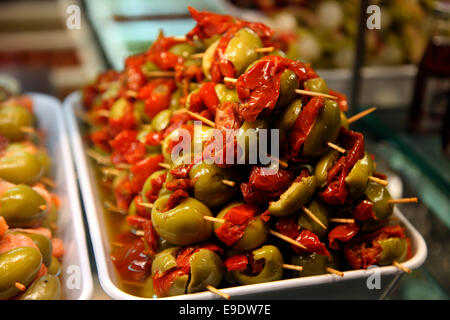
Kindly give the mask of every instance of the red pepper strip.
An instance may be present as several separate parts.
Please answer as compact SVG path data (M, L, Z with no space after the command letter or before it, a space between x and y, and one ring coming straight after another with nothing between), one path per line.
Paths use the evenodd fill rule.
M153 203L158 197L158 195L165 181L166 181L167 173L163 173L156 178L151 179L151 184L152 188L145 195L150 203Z
M337 240L341 241L346 242L350 241L359 231L360 227L356 224L352 223L353 224L342 224L337 226L330 231L328 235L329 245L330 248L335 249L339 249L339 244L338 246Z
M135 215L131 216L127 216L126 219L128 224L133 228L138 230L142 230L143 229L146 222L149 221L150 221L150 219L143 217Z
M323 255L330 256L330 254L325 246L314 233L304 228L300 233L299 228L296 220L296 216L288 216L278 220L275 226L275 230L291 238L305 246L308 249L303 249L293 245L290 246L296 253L313 252Z
M151 220L147 220L143 225L144 237L146 243L148 247L148 254L153 255L157 254L159 236L155 229L153 227Z
M146 60L145 54L139 54L132 56L128 57L125 61L125 72L127 76L126 78L127 84L128 89L137 91L147 82L145 75L142 73L141 68L142 64L144 64Z
M205 11L200 12L189 6L188 8L191 15L197 22L196 26L189 32L187 33L186 37L191 39L195 35L202 39L210 38L215 35L220 35L224 33L235 23L235 19L229 15L222 15Z
M182 190L187 192L188 191L192 188L194 184L190 178L178 178L180 179L175 179L166 182L166 189L170 190L171 191Z
M150 272L151 260L145 253L146 248L144 241L140 238L128 232L124 234L120 234L115 241L123 245L114 248L111 255L111 259L117 271L124 279L137 282L145 280L149 273Z
M256 215L259 210L258 207L246 204L245 204L232 207L223 217L226 221L218 228L215 231L218 238L228 246L231 246L243 236L246 228L251 219Z
M321 97L313 97L301 111L299 115L296 120L289 138L290 154L293 158L299 155L301 147L308 137L315 123L317 117L320 111L324 107L325 99Z
M190 266L189 261L190 257L201 249L205 249L213 251L222 254L223 250L219 247L213 244L205 244L203 245L199 245L192 247L185 247L180 250L177 254L176 258L177 266L163 272L157 272L153 277L153 287L156 294L160 297L168 296L170 287L173 283L177 277L190 274Z
M353 167L356 162L364 156L364 138L362 134L354 131L348 130L343 127L341 127L338 139L339 144L345 149L347 150L347 155L341 157L331 169L328 173L327 180L328 183L325 190L319 194L324 202L332 205L343 204L347 201L348 195L348 187L345 181L346 177Z
M153 62L157 67L163 70L167 70L171 69L174 70L177 65L181 65L183 62L183 58L172 53L168 51L173 45L185 42L182 40L178 40L173 37L164 37L161 33L155 42L151 46L147 52L146 55L149 61Z
M265 221L263 222L268 222L270 220L271 216L269 211L267 210L263 212L260 216L261 220Z
M135 163L139 161L145 157L146 151L145 146L136 139L138 131L132 130L124 130L114 137L114 139L109 141L110 146L112 147L113 151L111 158L112 163L115 164L126 161L131 164Z
M130 169L131 177L130 182L132 186L132 190L136 195L141 191L144 184L147 178L154 172L160 169L158 163L163 162L163 154L157 154L159 155L150 156L132 165Z
M118 208L118 209L122 210L127 211L131 202L133 199L134 195L131 184L128 178L126 177L118 184L114 190L114 195L116 200L116 204Z
M175 80L178 82L183 84L183 87L188 87L190 82L193 81L193 82L202 83L204 80L204 74L202 69L201 66L197 65L189 65L187 66L183 64L184 65L176 65L175 68ZM186 91L183 92L186 93Z
M203 84L200 88L198 92L191 94L189 109L190 111L198 113L202 111L206 108L209 110L212 115L215 115L217 106L220 104L220 101L215 90L215 82L208 82Z
M166 297L170 295L169 290L176 278L189 274L191 266L187 265L183 268L179 268L175 267L161 273L161 272L157 271L153 277L153 288L158 297Z
M297 224L297 220L295 215L291 215L291 216L281 218L276 222L275 227L276 231L285 235L293 239L297 238L300 233L299 230L299 225Z
M252 122L262 113L269 116L277 103L280 92L280 81L282 73L288 69L292 71L297 75L299 83L311 77L317 77L316 73L308 75L306 66L303 63L276 56L265 56L260 60L245 73L240 76L236 83L236 88L238 96L242 103L240 109L240 113L245 120Z
M174 208L178 205L185 199L189 197L189 194L185 191L181 189L177 189L179 190L175 190L170 196L167 202L165 207L160 211L164 212L170 210Z
M180 149L181 147L185 150L187 150L191 147L191 142L194 136L194 125L183 125L179 128L182 129L187 130L191 139L186 139L185 140L184 135L180 135L178 139L170 140L167 146L166 153L171 153L174 147L180 144Z
M230 102L225 102L221 104L216 108L215 119L215 128L220 129L239 129L243 121L240 116L238 112L238 104Z
M329 94L338 98L337 101L339 108L342 112L347 112L348 110L348 103L346 95L336 91L330 90L329 89Z
M227 269L229 271L243 271L247 269L249 261L248 260L247 256L244 254L240 254L228 258L224 261L224 265Z
M123 115L118 119L109 118L108 123L108 130L110 135L113 136L117 135L119 133L124 130L132 130L136 128L137 123L135 117L133 113L133 108L132 104L128 101L127 100L127 105Z
M148 116L148 117L152 118L161 111L166 109L169 107L172 93L175 91L176 87L175 81L172 79L156 79L151 81L140 89L138 93L138 98L145 101L145 112Z
M322 255L330 256L330 254L324 243L320 242L319 238L312 232L306 229L303 229L300 233L300 235L294 240L300 243L306 247L306 249L303 249L296 246L291 245L294 251L299 252L297 253L308 252L313 252Z
M135 204L136 208L136 211L137 215L145 218L150 219L151 215L151 209L145 207L139 204L143 202L143 200L141 194L139 194L135 196L133 200Z
M377 263L382 252L382 249L378 241L381 240L393 237L406 238L403 227L396 225L394 226L385 226L374 232L369 234L364 234L352 240L345 246L343 251L346 258L350 265L355 269L366 268ZM410 254L410 247L408 247L408 254Z
M268 171L267 168L258 166L253 166L251 170L249 181L255 188L261 191L270 192L276 192L281 189L285 189L291 184L293 177L292 172L285 169L279 168L274 175L273 170Z
M355 220L361 221L365 221L371 219L372 219L376 220L377 218L373 209L373 203L367 200L362 200L354 209L353 216Z
M195 164L196 163L193 163L189 164L183 164L174 169L173 169L169 172L176 178L187 178L189 175L189 173L192 168Z
M108 142L110 138L109 134L106 127L104 127L90 134L90 139L93 143L94 145L108 153L111 152L111 148ZM3 150L7 148L5 146L3 149L3 142L1 148L0 146L0 150ZM6 145L8 141L6 139Z
M251 204L260 205L264 205L273 200L277 200L282 193L288 188L292 181L292 173L289 171L281 168L274 174L272 173L268 174L264 167L253 166L251 170L249 182L247 183L242 183L240 186L245 202Z

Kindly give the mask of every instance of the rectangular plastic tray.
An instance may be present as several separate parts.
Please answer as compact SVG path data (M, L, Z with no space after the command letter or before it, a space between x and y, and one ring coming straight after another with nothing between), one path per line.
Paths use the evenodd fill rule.
M378 269L346 271L344 277L329 274L310 277L283 280L265 283L220 289L237 299L379 299L384 297L403 273L394 266L385 266ZM94 173L91 165L91 161L86 155L85 151L86 147L82 139L79 123L76 114L83 111L80 101L80 92L74 92L67 97L63 104L64 113L67 123L80 184L83 202L85 208L101 286L108 295L115 299L142 299L120 290L117 285L118 280L109 256L110 249L104 217ZM424 239L399 211L395 209L395 215L406 229L412 243L412 258L401 264L413 270L421 266L426 258L427 250ZM216 295L209 292L182 295L163 299L219 299ZM376 273L380 275L380 289L375 288L369 289L367 285L368 278Z
M85 300L90 299L93 291L93 284L86 241L78 190L69 141L66 131L60 101L51 96L38 93L25 93L33 99L34 112L38 119L40 129L44 130L46 147L52 160L52 173L57 186L54 190L60 200L60 206L58 224L58 236L63 240L65 251L62 266L61 280L63 298L69 300Z

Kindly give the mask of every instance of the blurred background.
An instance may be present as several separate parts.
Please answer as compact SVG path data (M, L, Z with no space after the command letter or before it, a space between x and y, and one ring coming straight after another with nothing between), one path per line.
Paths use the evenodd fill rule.
M380 166L395 182L395 195L406 197L419 196L420 204L404 204L399 207L426 239L429 251L427 260L423 267L403 277L385 299L449 299L450 293L450 169L450 1L438 0L198 0L191 1L175 0L154 1L150 0L79 0L39 0L10 1L0 0L0 91L34 91L52 94L62 100L68 94L94 78L99 71L109 68L121 69L126 56L146 50L161 30L167 35L182 36L195 25L187 10L188 4L198 9L233 15L247 20L264 22L277 32L277 36L289 58L309 62L327 82L329 88L345 93L350 99L350 114L369 107L377 106L377 112L358 122L359 130L365 134L369 151L376 154ZM368 20L374 12L364 10L372 4L380 9L380 28L370 29ZM97 287L97 298L106 298Z

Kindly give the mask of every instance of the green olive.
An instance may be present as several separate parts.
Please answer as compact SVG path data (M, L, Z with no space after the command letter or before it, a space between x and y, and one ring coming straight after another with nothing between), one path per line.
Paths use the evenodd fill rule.
M387 188L373 181L369 181L366 188L365 193L366 197L372 202L375 215L378 218L376 219L381 221L387 219L393 212L393 205L387 201L391 199L391 196Z
M145 105L146 107L145 101L141 100L137 100L133 103L133 107L135 118L140 120L143 123L147 123L151 120L150 119L146 113L145 110Z
M191 55L197 52L197 47L194 46L187 43L180 43L173 45L168 51L174 54L183 57L183 58L187 58Z
M236 140L238 145L237 164L246 164L250 163L253 164L257 163L257 159L259 144L259 138L261 134L261 129L265 130L269 128L269 123L266 119L260 118L252 122L244 121L240 128L236 134Z
M350 195L355 199L360 197L363 195L367 185L368 177L372 175L373 171L373 162L370 156L366 152L364 157L356 162L348 175L345 179L345 181L349 188Z
M216 50L219 43L219 40L217 40L211 44L207 49L202 59L202 69L206 79L211 80L211 75L210 71L212 63L214 58L214 54Z
M341 126L348 130L349 128L348 119L346 115L342 110L340 114L341 122Z
M152 128L156 131L161 131L165 129L169 124L171 115L172 114L171 110L168 109L160 111L158 114L157 113L151 121L151 124Z
M248 223L244 232L243 236L233 244L233 248L237 250L242 251L252 250L260 246L266 242L269 234L269 226L258 216L254 216ZM228 211L234 207L244 204L243 202L235 202L228 205L224 208L218 213L217 218L222 218ZM221 224L219 223L214 223L214 229L219 228Z
M206 249L200 249L189 258L189 263L191 268L190 273L190 279L189 284L187 288L187 293L191 293L195 292L204 291L207 285L210 285L214 287L218 287L221 282L223 274L222 260L216 253L210 250Z
M20 299L23 300L61 300L61 286L59 278L54 275L48 274L41 277L37 280L33 282L31 286L27 289Z
M340 156L339 152L335 150L331 150L321 158L320 159L317 163L314 170L314 174L317 180L319 187L324 187L327 182L327 178L328 172L333 166L339 157Z
M203 161L201 161L193 166L189 172L189 176L192 181L195 181L194 188L194 197L209 207L216 207L225 203L234 197L239 188L239 184L237 183L233 186L227 185L222 182L222 180L227 180L235 182L240 179L240 172L234 168L220 168L214 164L209 164Z
M159 198L154 202L151 217L153 225L158 234L171 243L175 245L188 245L206 240L211 236L213 224L202 217L206 216L213 216L208 207L199 201L193 198L186 198L179 204L170 210L163 212L161 211L167 204L170 195L166 195Z
M21 247L14 249L0 255L0 299L8 299L17 295L20 291L16 288L15 283L17 282L26 286L30 284L36 276L41 267L42 261L42 256L38 249L31 247Z
M162 273L172 268L177 267L177 264L175 256L181 248L179 247L173 247L164 250L156 255L152 263L152 275L154 276L158 273ZM187 288L189 279L189 275L183 275L175 278L170 287L168 291L169 296L181 295L186 293Z
M57 225L59 214L57 206L53 205L52 205L50 210L47 210L47 213L44 218L41 226L47 228L51 230L52 234L55 234L57 230Z
M183 96L183 91L180 89L178 89L172 93L170 103L169 109L172 111L174 111L180 109L180 98L184 97Z
M332 262L328 256L322 255L315 253L305 254L297 255L292 257L291 261L293 265L298 265L303 267L303 271L296 271L295 273L298 277L302 277L318 275L327 273L326 268L334 266Z
M168 171L166 170L158 170L151 174L147 179L144 184L141 192L141 196L144 203L148 203L150 202L147 196L148 193L151 192L152 188L152 180L155 179L164 174Z
M13 232L13 234L20 234L30 238L39 249L43 258L43 262L47 267L50 265L52 258L52 251L53 249L51 240L47 237L43 235L34 233L22 232Z
M408 248L408 244L406 239L396 237L390 238L377 241L382 248L381 256L380 256L378 264L381 265L387 265L391 264L396 261L397 262L402 262L406 260L407 256Z
M139 296L145 298L157 298L157 296L154 290L153 285L153 277L151 276L146 279L142 288L140 291Z
M158 272L162 273L172 268L177 267L177 264L175 256L181 248L179 247L170 247L156 254L152 263L151 272L152 270L152 275L154 275Z
M340 128L340 110L336 101L326 100L324 107L318 115L311 131L303 146L303 151L302 155L306 157L319 157L326 153L329 149L326 142L334 142L337 138Z
M204 143L209 140L212 136L214 132L213 128L205 125L201 126L195 126L194 131L193 138L189 131L182 127L179 128L173 131L163 140L162 145L162 153L166 162L172 163L183 156L187 154L191 154L196 151L202 152ZM169 146L175 141L180 141L183 140L183 144L179 145L183 147L183 149L173 151L176 146L171 150L168 150ZM188 139L191 143L190 144L184 143L184 139ZM172 159L172 151L174 152L174 159ZM176 151L179 151L177 155Z
M315 192L317 184L314 176L303 177L299 182L294 182L280 197L277 201L271 202L269 203L269 207L268 209L271 215L278 217L282 217L287 216L299 211L300 209L310 201Z
M306 229L316 234L321 239L325 237L327 233L327 229L325 229L303 212L302 212L298 219L298 225L302 228ZM329 213L326 207L317 199L312 201L307 207L328 229L328 221Z
M280 136L279 140L284 141L288 138L293 127L303 107L302 103L302 99L295 99L284 111L281 115L277 120L274 126L280 130Z
M236 90L228 88L225 84L219 83L215 85L215 91L220 102L220 103L227 102L239 102L239 98L238 98Z
M280 83L280 91L279 96L276 107L273 111L281 110L293 100L296 96L295 90L299 88L299 84L297 75L291 70L287 69L281 74Z
M124 98L119 98L121 99L116 100L111 107L110 114L110 119L115 120L117 120L123 117L126 113L131 104L131 103ZM136 121L136 122L140 123L140 117L139 113L137 109L133 108L133 114Z
M306 90L316 92L327 94L328 94L328 88L326 83L324 79L319 77L320 78L317 78L309 79L304 82L304 86Z
M38 150L36 157L41 166L43 170L42 174L45 175L49 175L52 165L52 161L50 157L46 151L42 150Z
M7 106L0 107L0 134L7 138L10 141L18 141L22 140L26 137L26 133L21 129L28 127L32 125L32 116L30 112L25 108L20 106L12 105Z
M258 249L252 251L253 257L255 261L259 260L264 259L264 265L263 269L259 274L255 275L249 275L239 271L234 271L233 276L238 283L245 285L250 284L254 284L273 281L280 280L283 274L283 258L278 248L272 245L265 245Z
M147 77L148 77L152 76L152 72L155 71L159 70L159 69L153 62L149 61L147 61L141 66L141 70L143 74Z
M271 52L270 53L271 56L278 56L284 58L286 58L287 57L285 52L279 49L277 49Z
M8 153L0 158L0 178L16 184L22 183L29 184L33 184L39 180L44 172L45 168L41 166L41 162L37 156L29 152L23 151L14 151L16 152Z
M62 267L61 269L61 264L57 258L53 256L51 256L51 262L49 266L48 267L48 273L52 275L59 276L61 273Z
M260 54L255 49L263 47L261 40L257 34L252 30L248 28L242 28L237 32L233 38L229 41L224 53L224 57L231 62L234 66L236 70L236 76L238 76L244 72L248 66L254 61L260 58Z
M41 206L46 205L44 198L38 193L30 187L25 185L17 185L4 192L0 198L0 215L4 217L10 227L31 227L38 222L43 220L46 214L46 210L42 210Z

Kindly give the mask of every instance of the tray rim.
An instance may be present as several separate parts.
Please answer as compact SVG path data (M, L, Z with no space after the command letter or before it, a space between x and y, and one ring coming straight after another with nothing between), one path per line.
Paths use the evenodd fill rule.
M81 270L82 286L80 294L76 300L88 300L92 297L93 291L93 282L86 239L81 207L74 167L72 160L72 154L62 111L62 105L59 99L46 94L34 92L27 92L23 94L31 97L33 102L33 108L39 109L40 103L47 103L57 122L54 124L57 128L58 135L57 139L62 158L63 171L65 176L63 180L67 190L68 207L67 209L70 213L70 221L73 225L75 239L74 240L77 244L77 252L79 259L78 263Z

